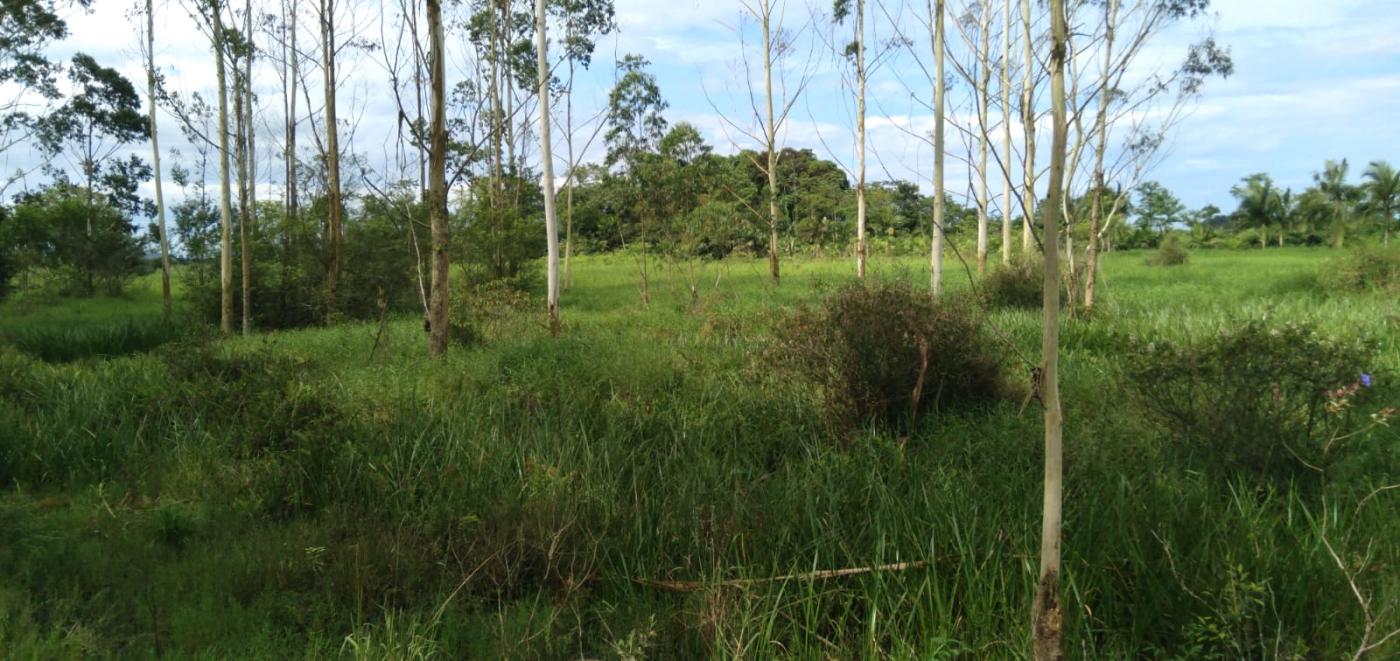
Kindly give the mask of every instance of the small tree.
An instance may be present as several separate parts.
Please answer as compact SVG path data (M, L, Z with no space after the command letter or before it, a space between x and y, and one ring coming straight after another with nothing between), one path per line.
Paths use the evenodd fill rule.
M621 167L628 183L628 204L638 216L641 283L641 297L643 305L649 305L648 234L649 219L648 196L644 194L643 162L655 152L666 130L667 123L661 113L669 106L662 97L654 76L645 69L650 63L639 55L629 54L616 64L621 75L610 94L605 137L608 148L606 162L608 167Z
M91 56L80 53L72 58L68 79L75 89L66 102L42 120L37 129L41 145L52 153L66 155L71 166L81 174L85 205L89 207L86 236L89 242L95 239L99 199L108 206L127 214L149 213L149 203L137 195L138 184L152 176L150 168L138 157L119 158L118 153L128 144L146 139L149 135L149 126L141 112L141 100L133 84L114 69L100 66ZM87 294L94 291L95 265L90 262L83 265ZM60 181L66 180L67 173L54 162L45 167ZM89 258L95 258L94 251L88 250Z

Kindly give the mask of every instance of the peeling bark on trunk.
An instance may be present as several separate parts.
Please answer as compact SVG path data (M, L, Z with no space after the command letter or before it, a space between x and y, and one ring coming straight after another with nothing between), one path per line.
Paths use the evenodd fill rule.
M427 0L426 16L430 35L430 59L431 103L429 173L430 228L431 234L431 287L428 324L430 357L439 357L445 354L448 345L449 263L448 247L450 242L450 233L447 220L446 152L447 148L444 39L441 11L441 0Z
M1044 257L1042 331L1042 369L1040 377L1040 395L1044 410L1044 478L1039 585L1033 607L1033 649L1035 658L1042 661L1063 658L1062 631L1063 617L1059 588L1062 518L1063 476L1062 415L1059 396L1058 370L1059 308L1058 242L1054 240L1059 228L1068 129L1065 104L1065 64L1068 42L1064 0L1049 0L1052 38L1050 60L1053 129L1048 180L1048 199L1044 209Z

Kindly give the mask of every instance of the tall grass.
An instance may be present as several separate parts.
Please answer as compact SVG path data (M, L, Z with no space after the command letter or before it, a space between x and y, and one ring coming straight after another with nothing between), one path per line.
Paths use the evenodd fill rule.
M56 366L0 349L0 429L11 430L1 444L0 647L45 656L102 655L381 657L915 658L1024 656L1039 524L1040 416L1014 402L954 415L927 416L905 434L859 429L849 443L837 442L821 420L821 392L764 362L782 308L816 298L850 275L847 261L789 260L781 287L768 284L763 263L711 263L696 307L679 272L656 278L650 310L640 306L630 262L623 256L579 260L575 288L565 296L565 333L552 339L540 313L498 323L482 347L455 348L440 363L428 363L418 320L394 320L373 360L374 324L303 330L207 344L176 343L139 356ZM1400 602L1400 499L1385 491L1356 506L1400 469L1396 432L1382 428L1317 491L1220 476L1177 461L1165 433L1127 404L1116 363L1130 336L1181 338L1214 332L1241 314L1309 319L1337 333L1370 333L1391 349L1378 369L1398 373L1397 329L1377 319L1384 301L1297 285L1323 261L1304 250L1199 254L1179 269L1149 269L1140 255L1111 255L1105 267L1109 302L1095 318L1069 320L1065 330L1067 639L1073 656L1212 658L1342 655L1355 649L1365 624L1350 585L1327 549L1337 548L1366 596L1377 605ZM1034 311L996 310L987 319L1007 352L1035 356L1039 323ZM911 561L918 567L836 578L802 578L810 571ZM686 592L656 589L654 580L695 581L709 587ZM917 270L913 260L883 264L877 278ZM1392 609L1381 626L1400 626ZM1400 391L1381 381L1392 402Z

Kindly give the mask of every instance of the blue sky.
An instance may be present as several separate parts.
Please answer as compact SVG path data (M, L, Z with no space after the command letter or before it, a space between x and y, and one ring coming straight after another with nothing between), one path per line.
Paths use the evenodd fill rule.
M1145 50L1136 68L1145 73L1174 67L1190 44L1209 32L1231 49L1236 71L1228 80L1211 80L1191 112L1173 131L1166 157L1146 178L1161 181L1193 208L1209 203L1231 210L1230 187L1248 173L1269 172L1283 187L1305 188L1325 159L1350 159L1353 182L1370 159L1400 160L1400 40L1393 35L1400 22L1400 1L1383 0L1215 0L1208 18L1164 32ZM617 0L618 34L600 43L594 67L577 87L576 114L590 116L603 104L612 81L611 61L625 52L647 56L669 105L668 119L694 123L721 153L752 145L742 134L746 92L735 28L753 37L752 26L739 26L740 4L737 0ZM806 147L849 166L853 164L853 106L848 86L849 68L832 56L829 44L850 39L849 27L832 28L824 17L831 8L826 0L791 0L787 9L788 27L803 28L787 72L788 80L809 79L803 96L795 103L783 142L789 147ZM923 138L932 127L927 80L908 52L897 51L870 77L870 180L910 178L928 190L933 153ZM341 89L341 102L356 125L352 147L375 165L386 154L395 112L383 90L385 74L370 56L357 56ZM136 30L124 16L129 3L103 0L92 15L71 15L72 37L53 50L61 56L81 49L141 81ZM212 57L179 2L169 2L157 24L159 62L176 89L212 91ZM891 1L883 15L872 11L872 43L893 36L890 18L913 39L920 54L927 51L927 35L917 15L925 3L905 0L906 9ZM950 129L948 188L953 194L968 194L967 145ZM268 105L265 143L270 149L281 119L276 76L269 70L261 73ZM967 121L972 110L965 85L956 80L948 101L954 121ZM363 2L357 14L367 36L378 35L376 2ZM162 115L163 145L189 153L170 116ZM0 167L8 171L31 164L35 155L14 150L0 156ZM273 181L262 185L262 195L275 195L275 168L268 168ZM960 52L960 36L950 35L950 52ZM990 191L995 202L1001 194L996 174ZM465 76L461 58L455 71Z

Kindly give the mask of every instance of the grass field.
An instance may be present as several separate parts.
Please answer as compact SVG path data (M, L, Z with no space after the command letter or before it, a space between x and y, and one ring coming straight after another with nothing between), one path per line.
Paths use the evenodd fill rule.
M1030 603L1037 576L1041 467L1039 410L1018 400L923 419L907 438L870 428L843 442L831 438L815 387L773 366L769 342L785 308L815 300L850 278L850 260L787 260L781 287L768 283L765 262L735 260L703 268L693 308L685 268L663 268L653 282L651 307L640 306L634 263L620 255L578 259L559 338L550 338L541 313L504 315L485 324L483 347L454 347L444 361L427 363L421 319L394 319L376 351L377 324L350 324L210 342L112 328L161 326L158 283L143 279L123 299L5 303L1 311L0 374L0 657L361 658L768 658L1018 658L1026 655ZM1351 442L1358 450L1320 485L1255 484L1182 459L1130 400L1118 362L1130 338L1190 340L1248 319L1312 322L1328 334L1369 337L1379 344L1375 395L1400 403L1400 310L1384 295L1329 293L1316 278L1336 253L1302 249L1195 253L1185 267L1147 267L1142 253L1111 253L1104 264L1106 303L1093 318L1064 321L1062 371L1066 426L1065 610L1068 653L1083 658L1336 658L1400 625L1400 490L1377 490L1400 480L1400 432L1383 426ZM1039 354L1039 311L997 309L986 321L1005 342L1006 378L1024 385L1027 370L1013 356ZM876 260L875 277L927 281L923 259ZM834 578L766 578L901 562L917 566ZM1371 652L1377 658L1400 654L1394 639ZM72 353L44 347L85 343L95 348ZM969 287L965 275L949 273L952 289ZM655 581L696 582L677 592Z

